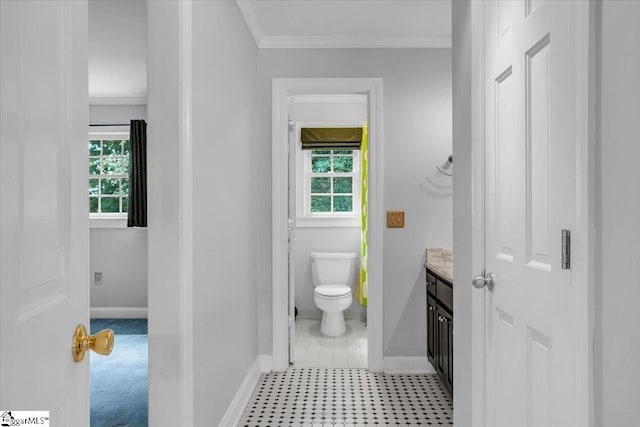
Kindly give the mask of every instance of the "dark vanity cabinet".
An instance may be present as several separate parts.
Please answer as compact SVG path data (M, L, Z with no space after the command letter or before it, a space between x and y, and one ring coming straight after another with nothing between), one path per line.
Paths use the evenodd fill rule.
M453 294L452 283L427 267L426 274L427 298L427 357L440 376L449 392L453 393Z

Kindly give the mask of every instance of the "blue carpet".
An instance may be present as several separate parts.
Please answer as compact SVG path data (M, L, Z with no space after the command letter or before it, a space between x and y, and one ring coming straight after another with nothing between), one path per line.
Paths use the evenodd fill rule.
M103 329L112 329L117 336L122 335L147 335L147 319L91 319L90 327L91 331L90 333L94 334Z
M146 319L91 319L91 335L102 329L108 328L114 330L116 336L113 352L108 356L102 356L91 352L90 356L91 396L90 407L91 427L143 427L148 425L148 348L147 325Z

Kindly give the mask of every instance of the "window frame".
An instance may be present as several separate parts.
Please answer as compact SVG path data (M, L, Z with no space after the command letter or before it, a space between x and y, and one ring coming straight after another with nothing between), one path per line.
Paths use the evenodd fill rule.
M295 148L295 212L296 227L361 227L361 160L361 150L353 150L353 171L349 173L334 173L326 176L353 176L353 212L311 212L311 178L319 174L311 172L311 150L301 150L301 128L306 127L361 127L363 122L322 122L300 121L295 124L294 144ZM329 193L333 196L341 193Z
M90 228L127 228L128 212L108 213L101 213L103 212L93 213L89 212ZM127 126L94 126L89 128L88 138L87 143L92 140L107 140L111 139L118 140L130 140L130 128ZM92 174L87 170L87 185L89 185L89 180L97 176ZM124 177L124 174L118 174L113 177L120 179ZM87 151L87 160L94 156L90 156ZM122 200L122 194L117 198ZM128 180L129 175L125 176ZM89 194L87 200L89 201Z

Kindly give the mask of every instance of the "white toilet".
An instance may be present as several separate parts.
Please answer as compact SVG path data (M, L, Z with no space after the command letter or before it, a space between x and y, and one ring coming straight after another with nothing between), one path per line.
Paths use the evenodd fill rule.
M317 307L323 311L323 316L321 326L321 333L330 336L341 336L346 330L343 311L350 307L353 301L352 292L357 276L357 253L343 253L311 252L311 261L312 278L314 287L314 301Z

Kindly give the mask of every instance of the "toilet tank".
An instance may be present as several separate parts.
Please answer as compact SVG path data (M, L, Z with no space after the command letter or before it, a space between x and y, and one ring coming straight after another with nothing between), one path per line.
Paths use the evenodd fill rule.
M359 270L357 261L358 253L326 252L311 252L311 265L313 285L316 286L326 284L344 284L353 288L356 282L357 276Z

